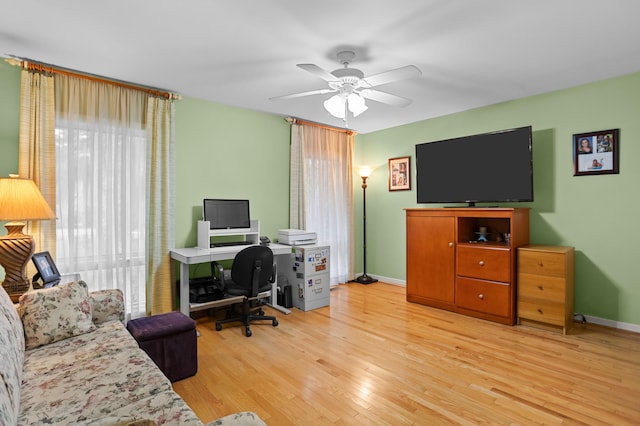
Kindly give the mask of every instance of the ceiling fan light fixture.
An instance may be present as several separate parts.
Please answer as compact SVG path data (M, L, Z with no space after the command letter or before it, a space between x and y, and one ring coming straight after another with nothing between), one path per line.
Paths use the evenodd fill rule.
M368 108L365 103L365 99L355 93L351 93L347 98L348 105L348 109L352 112L354 117L356 117L367 110Z
M330 98L324 101L324 106L327 111L333 116L337 118L344 119L345 117L345 98L339 95L335 95Z
M344 67L330 72L314 64L297 64L298 67L322 79L328 84L329 88L309 91L271 98L271 100L299 98L305 96L329 93L337 93L323 102L324 107L328 113L335 117L343 120L346 126L349 113L355 118L369 109L365 100L369 100L398 107L404 107L412 103L410 99L373 89L373 87L411 78L419 77L422 73L416 66L410 65L364 77L363 71L349 66L355 57L355 52L350 50L337 52L337 59Z

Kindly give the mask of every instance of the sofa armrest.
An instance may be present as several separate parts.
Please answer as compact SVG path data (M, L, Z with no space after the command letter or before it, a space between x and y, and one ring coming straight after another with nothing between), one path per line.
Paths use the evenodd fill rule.
M92 308L92 316L93 322L97 325L108 321L117 320L123 322L125 317L124 303L124 299L122 291L118 289L110 289L91 292L90 291L89 296Z

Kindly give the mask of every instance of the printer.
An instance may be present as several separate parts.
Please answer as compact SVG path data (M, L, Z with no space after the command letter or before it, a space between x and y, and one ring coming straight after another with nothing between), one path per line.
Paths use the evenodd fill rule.
M292 229L280 229L278 235L279 243L292 246L301 245L313 244L317 243L317 233L304 230Z

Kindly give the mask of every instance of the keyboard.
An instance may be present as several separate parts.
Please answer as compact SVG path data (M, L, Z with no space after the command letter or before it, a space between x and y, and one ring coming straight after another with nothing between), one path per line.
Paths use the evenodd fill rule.
M221 242L211 243L210 248L218 247L241 246L249 245L253 245L254 243L250 241L229 241L227 242Z

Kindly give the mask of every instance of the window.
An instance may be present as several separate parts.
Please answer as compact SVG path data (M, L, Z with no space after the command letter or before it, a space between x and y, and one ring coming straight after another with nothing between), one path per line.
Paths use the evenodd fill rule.
M143 316L145 311L145 225L145 200L146 134L142 128L124 128L109 123L57 120L56 125L56 207L58 220L56 234L57 262L61 269L78 273L92 291L110 288L118 288L124 291L128 316Z

